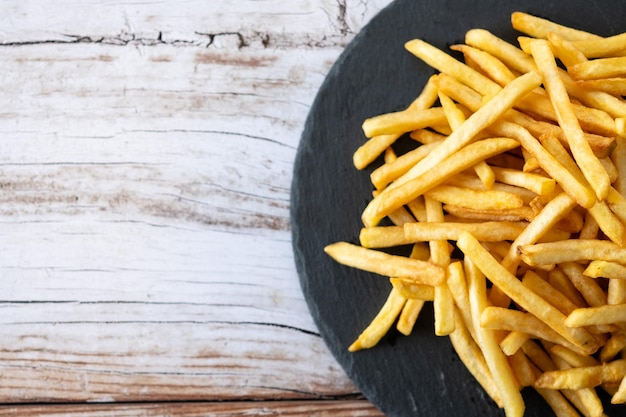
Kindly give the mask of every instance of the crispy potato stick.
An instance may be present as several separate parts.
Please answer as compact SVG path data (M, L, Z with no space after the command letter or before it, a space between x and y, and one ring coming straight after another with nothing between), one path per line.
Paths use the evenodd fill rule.
M468 45L453 45L449 48L463 53L466 60L470 59L477 64L479 70L485 75L503 87L516 78L516 75L501 61L492 54L470 46Z
M618 389L615 393L611 399L611 403L614 404L622 404L626 403L626 377L624 377L621 382Z
M568 68L568 71L574 80L584 80L604 78L618 77L626 75L626 57L615 57L613 58L604 58L581 62Z
M477 162L514 148L518 146L518 142L512 139L504 138L492 138L470 144L463 148L440 163L437 170L431 170L395 188L387 188L371 201L362 214L363 223L369 227L377 225L388 214L445 181L450 176L460 172L472 166ZM434 150L429 156L441 149L443 145Z
M606 364L568 369L566 370L558 370L545 372L536 379L535 386L540 388L559 389L578 389L595 387L607 382L620 382L626 374L626 360L617 360Z
M476 380L495 403L501 408L503 407L501 396L499 390L492 377L482 352L471 336L469 331L461 318L461 312L457 309L455 326L455 330L450 335L450 340L456 352L463 363Z
M616 146L614 151L611 156L611 158L618 171L618 178L613 185L618 193L623 196L626 196L626 139L621 137L616 139Z
M601 278L599 277L614 279L621 279L626 280L626 266L618 263L605 261L593 260L587 267L584 271L584 275L594 278Z
M550 32L555 33L566 39L574 41L579 40L593 40L602 39L601 37L587 32L562 25L551 21L522 12L513 12L511 18L512 27L516 30L535 38L546 38Z
M581 355L576 352L569 349L561 345L557 344L551 347L550 346L550 351L555 357L559 357L573 367L578 367L595 366L600 365L600 361L592 356L586 355Z
M611 337L605 344L602 349L600 353L600 361L604 363L613 360L626 346L626 335L623 333L614 333Z
M583 80L578 82L579 86L586 89L602 91L616 96L621 96L626 95L626 78L603 78L605 79L587 80Z
M555 190L556 184L555 180L541 175L523 172L518 170L507 168L497 167L493 167L496 178L496 180L502 183L516 186L528 189L539 195L543 195L552 194Z
M608 284L607 295L607 303L611 305L626 304L626 281L618 279L610 279Z
M564 337L560 335L542 321L531 314L506 308L490 306L484 309L481 315L480 324L483 328L494 330L505 330L526 333L532 337L541 339L555 343L573 347Z
M565 134L574 157L585 177L595 191L598 199L604 199L608 193L610 182L608 175L591 149L589 143L585 140L583 132L575 115L566 89L559 75L555 60L547 41L534 40L531 45L532 55L543 78L544 84L555 108L559 123Z
M410 138L422 144L427 144L444 140L446 136L428 129L416 129L409 134Z
M435 294L433 307L434 311L434 322L435 334L439 336L448 335L454 331L455 322L454 313L454 302L448 286L447 275L443 282L435 287ZM448 242L445 240L431 240L429 244L430 248L432 262L446 270L450 263L450 255L448 251ZM425 202L427 218L427 222L443 222L444 216L442 208L440 203L426 196Z
M455 59L446 53L435 47L420 39L415 39L405 43L405 48L410 52L432 67L443 73L450 75L484 95L491 96L497 94L500 89L497 84L475 70Z
M587 61L587 59L583 53L571 42L565 39L561 36L551 31L547 36L555 56L568 68L579 63Z
M520 260L517 251L518 247L522 245L534 244L554 226L558 221L566 216L576 206L575 202L570 196L565 193L561 193L550 201L530 223L520 235L514 240L506 257L503 259L502 264L506 269L513 273L515 272Z
M575 310L566 317L565 324L570 327L579 327L593 325L602 325L622 322L626 322L626 304L610 305L604 305L595 307L581 308Z
M381 135L403 134L413 130L442 124L447 122L444 111L441 107L433 107L428 109L408 109L396 112L387 113L369 118L364 121L362 127L364 133L366 137L370 138Z
M392 134L388 135L384 135L374 136L357 149L353 156L353 163L356 168L360 170L365 168L377 158L400 137L400 134Z
M392 162L385 163L370 173L370 178L373 184L377 189L382 190L389 184L410 170L412 166L413 166L426 157L435 147L439 146L439 142L432 142L434 143L425 144L400 156Z
M509 364L506 357L500 349L497 341L494 332L480 327L480 317L484 309L488 306L485 277L480 271L476 271L468 275L469 283L469 295L471 312L473 323L477 338L477 343L483 353L485 360L496 385L499 390L506 416L509 417L515 416L522 417L525 409L525 405L520 392L517 381ZM466 262L472 262L467 259Z
M466 232L462 232L457 243L458 247L475 263L488 278L515 302L527 311L540 319L562 336L586 353L594 353L598 347L597 341L585 330L579 328L580 332L575 332L564 324L565 316L553 306L533 292L529 290L513 275L509 272L488 252L479 243L472 235Z
M521 259L529 265L533 266L560 263L573 261L596 260L601 260L617 262L622 264L626 262L626 249L612 242L603 240L587 240L570 239L562 241L542 243L520 246L518 249Z
M521 207L524 203L523 199L517 195L509 192L493 190L483 191L449 185L444 184L436 187L426 193L427 196L445 204L448 204L480 210L495 210L512 209Z
M519 331L511 331L500 343L500 347L505 355L510 356L516 354L519 350L523 346L525 342L531 339L531 335L527 333Z
M565 295L530 269L524 275L522 282L528 289L536 293L558 309L562 313L565 315L569 314L578 307L578 306Z
M572 42L574 47L588 58L599 58L617 55L622 55L626 50L626 33L622 33L616 35L599 39L587 40L580 40Z
M565 296L577 307L588 307L584 299L567 276L562 270L556 268L549 271L547 279L548 283ZM567 316L572 310L567 312L563 311Z
M411 333L415 323L425 303L425 300L415 299L407 299L407 300L401 312L396 325L397 330L401 333L405 335L409 335Z
M439 222L425 223L408 223L403 226L404 228L405 239L409 242L414 242L438 240L457 240L462 232L465 231L472 233L479 241L498 241L515 239L526 227L526 223L522 222L503 222L496 221L492 222L470 223Z
M347 348L351 352L370 348L376 345L380 340L388 331L396 320L407 300L401 296L398 291L392 289L382 308L372 321L363 331L358 337L356 341Z
M501 61L510 68L520 73L525 73L536 70L536 67L531 57L530 57L517 47L503 40L484 29L470 29L465 36L465 43L468 45L489 53Z
M437 285L443 281L445 275L442 268L431 263L396 255L391 255L386 253L365 248L345 242L336 242L325 247L325 252L339 263L355 268L390 277L397 277L402 278L419 283L431 285Z
M574 262L564 262L559 265L560 269L570 278L570 280L583 297L588 305L593 306L599 306L604 305L608 302L604 291L598 283L598 281L584 275L584 268L581 264Z
M426 301L433 301L435 296L434 287L429 285L421 284L414 283L405 281L399 278L389 278L392 285L402 296L408 300L412 299L416 299Z
M405 237L403 226L379 226L381 227L362 228L359 237L361 246L372 249L375 248L388 248L398 246L406 245L411 243L411 241Z

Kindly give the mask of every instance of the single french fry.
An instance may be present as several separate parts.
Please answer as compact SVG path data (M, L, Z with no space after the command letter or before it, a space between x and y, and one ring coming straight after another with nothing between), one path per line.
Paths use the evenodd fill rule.
M455 329L450 335L450 340L455 351L465 366L493 401L501 408L503 407L500 391L495 382L488 367L483 354L481 350L475 342L464 322L460 318L461 314L457 309Z
M489 306L484 309L481 315L480 323L483 328L494 330L503 330L520 332L528 334L533 338L537 338L559 344L565 345L580 351L563 337L543 322L531 314L516 310L506 308Z
M469 275L469 295L471 312L475 331L478 339L477 342L483 353L488 367L502 398L502 403L507 417L517 416L522 417L525 409L525 405L518 386L518 383L508 362L505 356L500 349L497 341L493 332L480 326L480 317L483 310L488 306L486 291L486 284L484 274L477 272Z
M579 40L594 40L602 38L591 33L556 23L546 19L522 12L514 12L511 17L512 27L516 30L535 38L546 39L549 33L555 33L566 39L574 41Z
M410 138L422 144L429 144L435 142L439 142L445 139L447 137L444 135L428 129L416 129L409 134Z
M384 226L380 227L362 228L359 237L361 246L372 249L377 248L388 248L398 246L406 245L411 243L411 241L405 238L403 226Z
M599 39L578 40L573 42L573 46L588 58L599 58L612 56L626 52L626 33L622 33L616 35Z
M565 217L575 206L575 202L567 193L561 193L550 201L513 242L507 256L503 259L502 263L505 268L514 273L520 261L517 250L519 246L536 243L544 235L561 219Z
M501 61L492 54L470 46L460 44L462 45L453 45L449 48L463 53L466 60L469 59L476 63L480 71L485 75L498 84L503 87L516 78L516 75Z
M374 170L370 175L371 180L373 184L377 189L382 190L389 184L410 170L412 166L413 166L426 157L433 149L440 144L437 142L436 142L423 145L400 156L396 160L384 164Z
M558 309L562 314L567 315L577 308L579 307L565 295L530 269L524 275L522 282L528 289L536 293Z
M415 130L440 124L447 123L444 111L441 107L434 107L427 109L406 109L401 111L383 114L366 119L363 123L362 128L366 137L370 138L382 135L400 135Z
M595 366L600 365L600 361L592 356L588 355L582 355L565 347L565 346L557 344L550 347L550 352L555 356L559 357L573 367L578 367Z
M379 312L372 321L349 347L348 350L351 352L370 348L376 345L388 331L396 320L402 309L406 301L395 289L391 289L387 299Z
M390 146L400 137L400 134L390 134L388 135L384 135L374 136L357 149L353 156L353 164L357 169L361 170L367 167L375 160Z
M600 361L604 363L609 362L615 358L626 346L626 335L623 333L614 333L609 340L605 343L600 352Z
M548 371L539 376L535 382L535 386L540 388L559 389L579 389L596 387L606 382L620 382L626 374L626 360L617 360L606 364L574 368L564 370Z
M626 249L610 241L590 239L588 240L569 239L557 242L551 242L520 246L518 249L521 259L528 264L532 266L595 259L622 263L626 262Z
M604 58L581 62L568 68L568 71L574 80L582 80L617 77L626 76L626 57L615 57L611 58Z
M444 184L436 187L427 192L426 195L445 204L448 204L480 210L502 210L518 208L523 206L524 202L522 198L515 194L504 191L492 190L486 190L484 191Z
M584 271L584 275L594 278L601 278L599 277L614 279L621 279L626 280L626 265L621 264L614 262L603 261L597 260L592 260Z
M398 318L398 321L396 325L397 330L401 333L405 335L409 335L410 334L425 303L425 301L420 299L407 299Z
M626 304L626 281L619 279L610 279L608 284L607 295L607 303L611 305Z
M497 58L510 68L520 73L526 73L537 69L533 60L519 48L507 42L484 29L472 29L466 32L465 39L466 44L482 50L489 53Z
M326 246L324 250L330 256L338 262L351 267L371 272L389 277L397 277L425 284L436 285L442 282L445 276L443 269L429 262L404 257L397 255L391 255L383 252L365 248L345 242L337 242Z
M589 306L599 306L607 304L607 296L596 280L584 275L584 266L575 262L564 262L559 265L560 269L570 278L570 280L583 297Z
M624 377L621 382L617 391L613 396L611 399L611 403L614 404L622 404L626 403L626 377Z
M404 224L404 233L406 241L411 242L416 242L438 240L457 240L462 232L466 231L471 233L482 241L492 241L511 240L516 238L526 228L526 223L520 222L504 222L496 221L492 222L470 223L456 223L447 221L443 222L420 223L420 222L410 223Z
M499 182L528 189L539 195L544 195L553 193L556 186L556 180L541 175L524 172L508 168L497 167L493 167L496 180Z
M565 324L570 327L578 327L594 325L607 325L626 321L626 304L610 305L604 305L595 307L581 308L575 310L566 317Z
M400 295L408 300L412 300L433 301L435 293L433 286L424 284L420 284L406 281L402 279L391 277L390 282L395 289L400 293Z
M610 182L608 175L591 149L589 144L584 137L583 132L575 115L566 89L559 75L555 60L547 41L534 40L531 45L532 53L539 71L542 75L545 87L554 105L559 123L565 134L574 157L581 170L596 193L599 200L604 199L608 193Z
M521 331L511 331L500 343L500 347L506 356L511 356L518 352L524 344L527 341L533 337L529 334Z
M597 90L601 91L617 96L621 96L626 95L626 77L622 77L618 78L608 78L589 80L583 80L578 82L578 85L584 88L592 90Z

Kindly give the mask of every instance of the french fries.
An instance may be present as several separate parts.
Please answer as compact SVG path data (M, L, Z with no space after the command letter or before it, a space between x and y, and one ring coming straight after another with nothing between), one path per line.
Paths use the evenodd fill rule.
M349 348L353 352L374 347L395 323L397 331L409 336L423 306L433 302L435 335L448 336L463 363L507 417L523 416L525 407L520 388L532 387L549 403L557 416L604 416L604 410L596 389L606 390L614 403L626 403L626 100L626 33L606 38L517 11L510 16L513 28L524 34L518 47L481 28L467 31L464 44L450 47L463 55L464 62L418 38L405 43L406 50L436 70L413 103L402 111L375 115L362 122L366 141L354 154L354 165L360 171L385 158L370 174L374 196L362 212L359 245L338 241L327 246L324 251L341 264L389 277L390 292L380 311ZM403 134L415 139L415 149L397 155L393 145ZM385 249L413 245L409 257L388 254ZM382 224L387 217L394 225Z

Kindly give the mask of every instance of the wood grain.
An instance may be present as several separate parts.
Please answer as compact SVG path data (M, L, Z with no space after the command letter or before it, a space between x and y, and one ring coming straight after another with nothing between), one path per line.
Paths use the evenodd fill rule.
M0 5L4 25L0 34L0 182L0 309L1 403L176 401L298 399L304 402L255 403L253 410L283 415L377 415L365 401L306 402L313 399L352 398L359 393L327 351L311 319L301 293L293 262L289 218L291 172L302 126L316 92L335 59L358 30L389 1L225 1L129 2L91 0L68 5L62 1L6 1ZM185 405L179 415L200 415L208 409L220 415L236 415L238 403L221 404ZM99 415L104 409L20 407L21 415L64 412ZM124 415L162 415L171 405L116 407Z
M12 416L18 413L22 417L44 417L67 416L96 417L107 417L113 414L118 417L157 417L168 416L191 417L214 416L214 417L261 416L320 417L324 416L343 417L379 417L383 415L366 400L343 400L339 401L286 401L264 402L183 403L149 404L90 405L72 405L0 407L0 416Z

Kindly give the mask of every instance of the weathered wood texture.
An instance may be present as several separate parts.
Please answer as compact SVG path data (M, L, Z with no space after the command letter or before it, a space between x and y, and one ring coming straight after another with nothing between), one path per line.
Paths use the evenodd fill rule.
M324 401L311 401L244 402L202 403L142 404L98 405L57 405L35 406L10 406L0 407L0 416L14 416L18 413L20 417L67 417L77 416L86 417L109 417L113 414L117 417L161 417L166 416L189 417L202 417L206 416L219 417L252 416L316 417L382 417L381 413L365 400Z
M170 2L94 0L80 2L7 0L1 3L0 54L0 297L0 402L135 401L350 398L358 394L324 346L309 315L296 275L290 241L289 196L292 168L302 126L316 92L332 63L357 31L389 1L174 1ZM367 405L361 415L374 415ZM342 409L342 403L322 403Z

